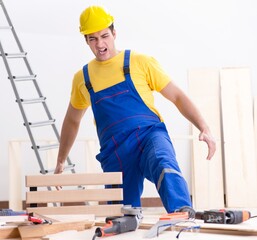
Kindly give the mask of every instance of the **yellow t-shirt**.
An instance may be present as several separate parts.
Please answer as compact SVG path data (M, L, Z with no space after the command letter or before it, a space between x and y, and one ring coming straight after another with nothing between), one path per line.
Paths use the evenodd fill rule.
M154 104L153 91L160 91L171 81L169 76L163 71L159 63L152 57L144 55L131 51L130 58L130 72L133 83L140 96L147 106L162 119ZM88 70L91 83L94 91L97 92L104 89L119 83L125 80L123 71L124 55L124 50L114 57L106 61L101 62L94 59L88 65ZM85 109L91 105L90 96L84 82L83 70L81 68L74 76L70 101L73 107L77 109Z

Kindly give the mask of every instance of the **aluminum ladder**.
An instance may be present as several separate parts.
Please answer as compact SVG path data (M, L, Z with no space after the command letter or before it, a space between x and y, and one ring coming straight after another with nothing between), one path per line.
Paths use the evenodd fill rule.
M2 8L5 18L7 26L1 26L2 23L0 23L0 31L10 31L15 44L17 45L18 53L6 53L0 40L0 54L3 59L8 75L8 79L10 80L16 99L18 105L22 115L23 121L29 135L30 140L32 144L31 148L34 150L36 157L40 167L40 173L45 174L50 172L54 172L54 169L45 169L43 162L43 156L42 152L53 149L59 147L60 136L58 132L57 128L55 124L55 120L52 116L46 103L46 99L43 95L38 84L36 74L32 70L27 57L27 53L24 51L7 11L2 0L0 0L0 4ZM53 144L43 145L39 145L33 135L36 135L32 130L33 128L46 127L48 126L51 130L52 128L54 139L56 139ZM32 104L34 105L39 104L45 114L46 120L33 122L29 121L25 110L27 110L27 106ZM30 83L35 92L36 97L32 98L23 98L20 96L19 89L20 84L25 83L23 82ZM22 62L23 66L25 69L27 75L17 75L13 75L10 65L10 61L14 59ZM69 157L67 159L67 166L65 166L65 171L70 171L75 174L75 164L72 163Z

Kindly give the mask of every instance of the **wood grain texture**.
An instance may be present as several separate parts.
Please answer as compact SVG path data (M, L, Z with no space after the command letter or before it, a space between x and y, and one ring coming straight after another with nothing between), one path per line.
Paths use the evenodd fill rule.
M226 201L228 207L257 207L257 193L256 189L257 181L257 165L255 156L254 139L253 116L253 102L251 89L250 68L223 68L221 71L221 77L220 81L221 87L222 111L224 143L225 171L226 189Z
M107 183L110 184L122 184L122 173L120 172L110 172L108 173L80 173L72 174L40 175L32 175L26 176L26 187L30 187L51 186L69 186L90 185L103 185Z
M27 211L45 215L48 214L93 214L96 216L113 216L114 212L117 215L121 215L121 210L122 204L119 203L123 200L123 190L121 186L122 182L122 172L110 172L108 173L83 173L63 174L41 175L26 176L26 186L31 188L26 193L26 204L34 204L33 208L27 208ZM47 204L47 207L38 207L38 204ZM55 186L62 186L62 190L56 190ZM106 185L114 185L113 188L105 188ZM105 202L111 202L111 204L99 204ZM51 191L46 189L51 186ZM89 184L90 188L87 188Z
M255 151L256 149L255 153L256 161L257 163L257 97L255 97L254 100L254 127L255 143Z
M222 162L221 137L220 110L219 74L219 69L205 68L207 69L192 69L188 71L188 75L189 95L193 102L194 102L209 126L217 142L217 150L212 160L208 161L206 158L208 153L208 149L206 144L202 142L199 142L198 137L200 132L195 126L191 125L191 129L193 137L192 142L192 196L194 208L201 209L222 208L224 207L223 166Z
M43 191L27 192L26 195L26 202L27 204L34 203L46 203L61 202L65 203L70 202L76 202L97 201L116 201L123 200L123 191L120 187L116 189L89 189L69 190Z
M52 207L39 207L27 208L28 213L33 212L43 215L65 215L70 214L74 215L89 214L93 214L98 217L113 216L119 216L123 215L121 212L122 204L114 204L110 205L94 205L76 206L72 206Z
M86 221L77 221L73 222L57 222L50 224L42 224L27 226L19 226L18 228L20 235L22 239L27 238L38 238L51 234L62 232L62 231L73 230L81 231L90 228L94 226L94 222Z
M19 238L20 236L18 229L18 227L16 226L6 226L8 227L1 226L0 229L0 239L4 239Z

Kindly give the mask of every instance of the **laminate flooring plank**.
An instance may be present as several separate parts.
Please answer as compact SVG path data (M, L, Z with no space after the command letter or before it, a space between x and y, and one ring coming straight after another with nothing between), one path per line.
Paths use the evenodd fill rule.
M255 142L255 149L257 149L257 97L255 97L254 100L254 126ZM256 162L257 160L257 151L255 151L255 152Z
M221 144L220 105L219 80L219 70L214 68L207 68L205 69L192 69L188 71L188 75L189 93L190 97L196 105L207 122L211 130L213 135L217 141L217 150L212 160L206 160L208 147L204 142L199 142L198 138L200 131L191 124L192 135L193 133L192 150L192 195L194 208L199 209L224 208L223 170Z
M255 155L254 142L253 113L253 99L251 89L250 68L223 68L221 71L221 77L220 81L221 87L223 133L224 137L225 178L226 186L226 197L227 207L257 207L257 193L256 189L257 181L257 167Z

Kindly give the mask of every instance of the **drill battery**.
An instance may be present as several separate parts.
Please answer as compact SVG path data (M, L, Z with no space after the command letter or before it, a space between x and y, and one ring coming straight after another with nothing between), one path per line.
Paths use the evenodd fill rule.
M232 210L227 210L221 209L223 210L213 210L201 212L196 212L195 218L198 219L204 220L204 223L208 223L227 224L238 224L243 222L251 218L251 213L248 211L242 211L236 210L238 211Z

